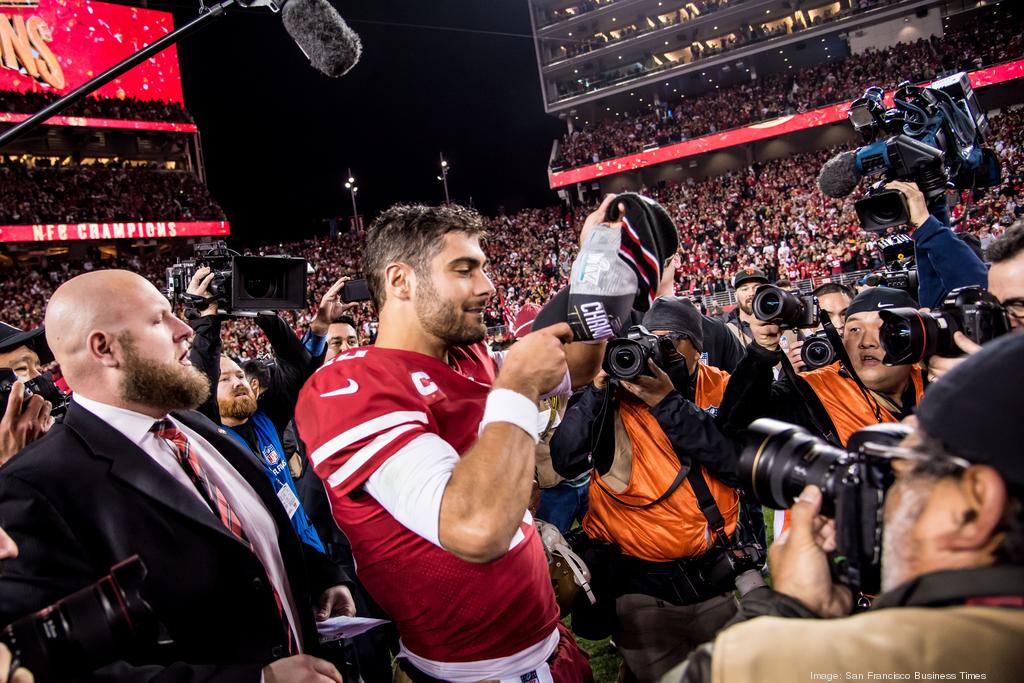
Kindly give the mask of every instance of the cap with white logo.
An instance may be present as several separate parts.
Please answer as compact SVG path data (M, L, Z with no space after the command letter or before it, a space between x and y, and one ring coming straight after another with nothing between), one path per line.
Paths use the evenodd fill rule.
M918 303L909 294L902 290L886 287L871 287L860 292L853 300L847 310L847 316L851 316L856 313L876 311L882 309L901 307L918 308Z

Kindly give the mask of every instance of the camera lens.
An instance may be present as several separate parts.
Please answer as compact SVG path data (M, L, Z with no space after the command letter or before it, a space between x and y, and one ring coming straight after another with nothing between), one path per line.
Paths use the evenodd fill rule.
M761 285L757 290L752 301L752 308L755 317L762 321L778 325L784 329L792 329L802 325L805 310L804 303L798 296L772 285Z
M645 368L648 355L645 348L637 342L627 339L617 339L609 342L605 357L604 368L609 375L622 379L631 380L642 374Z
M905 199L900 191L887 189L874 192L855 203L855 210L860 220L862 226L866 231L881 232L888 228L905 224L909 221L909 214Z
M881 344L885 350L884 363L890 365L902 365L913 364L933 355L943 345L943 338L948 338L948 343L952 343L952 333L948 328L948 322L942 314L924 314L912 308L896 308L880 311L883 322L879 332Z
M827 366L831 364L835 361L835 352L831 344L827 338L813 337L806 340L801 350L801 359L804 364L811 369L815 369Z
M805 486L812 484L819 487L823 494L822 514L830 516L834 510L835 480L837 468L852 457L850 453L832 446L797 426L770 419L762 418L752 423L748 429L748 443L740 457L739 468L745 486L763 505L777 509L790 508Z

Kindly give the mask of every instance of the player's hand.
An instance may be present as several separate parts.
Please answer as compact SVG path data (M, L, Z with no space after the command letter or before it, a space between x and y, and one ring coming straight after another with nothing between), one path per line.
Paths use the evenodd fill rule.
M560 323L528 334L518 341L509 349L494 387L514 390L534 400L556 388L563 380L568 370L564 345L572 341L572 331L567 323Z
M885 185L886 189L894 189L902 193L906 200L910 216L910 222L915 228L920 226L928 219L929 214L925 198L916 183L903 181L891 181Z
M188 287L185 292L191 295L203 297L209 300L208 305L200 311L200 316L216 315L218 308L217 300L209 294L208 288L214 279L215 275L211 268L207 267L202 267L196 271L191 279Z
M349 276L343 276L333 283L321 299L315 316L310 325L311 331L319 336L326 336L329 325L340 316L357 306L357 302L346 303L341 301L340 293L345 283L351 279Z
M36 393L25 399L24 394L24 383L19 379L12 384L5 412L0 421L0 464L5 463L29 444L42 436L53 423L50 413L52 405Z
M344 683L342 676L333 664L318 658L303 654L280 659L275 661L262 669L264 683L328 683L332 680L336 683Z
M631 381L621 380L622 386L650 407L654 407L667 397L674 389L672 382L666 373L651 360L648 360L648 368L654 375L640 375Z
M606 223L611 227L617 228L621 227L621 221L607 223L606 219L607 211L615 197L615 194L607 194L599 207L595 211L588 215L581 230L580 239L580 247L584 245L589 234L596 225ZM618 207L620 215L624 215L626 208L625 204L619 203Z
M786 352L790 363L797 372L803 372L807 370L806 366L803 363L801 356L801 352L804 342L802 341L796 341L790 345L788 351Z
M832 583L827 554L836 549L834 521L819 515L823 495L817 487L810 485L805 488L791 509L790 527L769 549L768 559L773 579L773 589L798 600L809 609L823 617L836 617L848 615L852 606L852 595L849 588Z

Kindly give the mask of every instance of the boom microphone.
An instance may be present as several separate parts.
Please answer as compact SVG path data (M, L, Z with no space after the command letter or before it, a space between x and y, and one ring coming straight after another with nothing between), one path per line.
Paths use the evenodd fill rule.
M282 19L286 30L309 60L312 66L327 76L334 78L342 76L358 63L362 48L360 38L347 24L327 0L287 0L282 10Z
M822 193L833 198L842 198L847 196L857 187L862 175L861 171L857 168L856 152L847 150L836 155L823 165L817 179L818 186Z

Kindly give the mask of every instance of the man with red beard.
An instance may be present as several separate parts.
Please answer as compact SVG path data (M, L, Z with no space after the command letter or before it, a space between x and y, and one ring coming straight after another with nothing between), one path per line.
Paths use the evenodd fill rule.
M43 608L107 575L113 565L138 555L148 570L139 592L164 628L159 641L141 639L117 662L75 680L170 682L224 681L282 683L286 681L343 681L331 663L299 653L317 651L318 637L314 619L314 595L337 593L326 570L314 577L319 554L300 541L262 471L233 439L193 409L210 393L209 381L188 360L192 329L175 316L167 299L143 277L127 271L103 270L77 276L59 287L48 303L45 322L47 341L75 396L64 420L0 470L0 520L19 548L19 556L5 559L0 583L0 624ZM53 665L73 667L82 665L64 660Z

